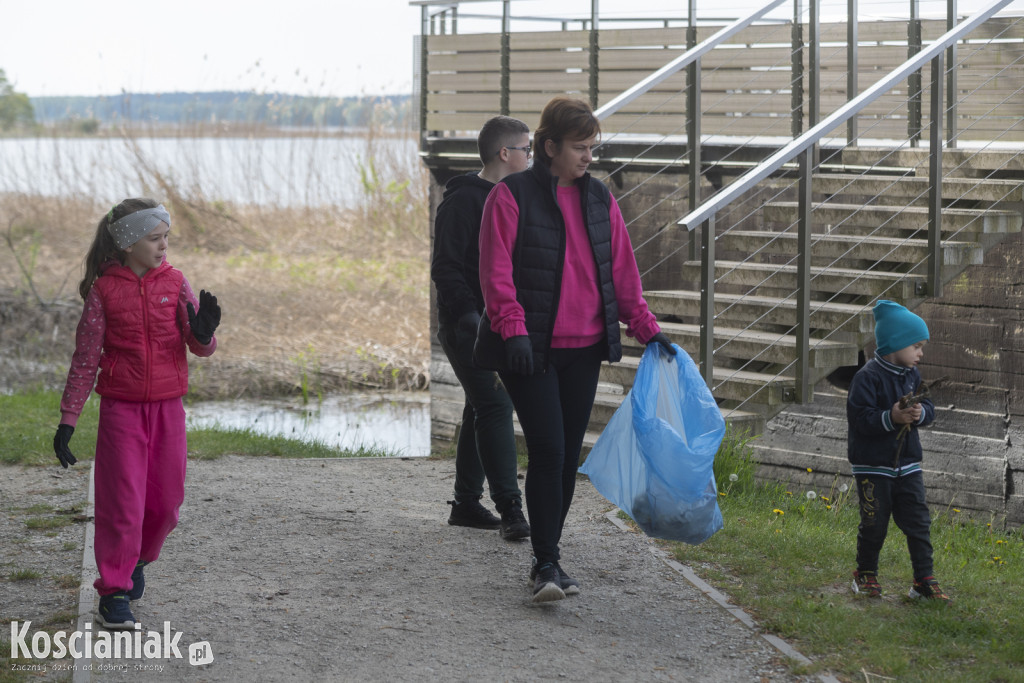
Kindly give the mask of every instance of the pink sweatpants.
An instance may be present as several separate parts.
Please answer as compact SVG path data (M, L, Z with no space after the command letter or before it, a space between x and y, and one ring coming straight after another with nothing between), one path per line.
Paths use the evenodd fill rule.
M143 403L117 400L103 397L100 405L95 467L95 553L99 576L94 585L101 596L128 590L132 587L131 575L138 561L152 562L157 559L165 539L177 524L179 508L183 501L187 454L184 406L181 398Z

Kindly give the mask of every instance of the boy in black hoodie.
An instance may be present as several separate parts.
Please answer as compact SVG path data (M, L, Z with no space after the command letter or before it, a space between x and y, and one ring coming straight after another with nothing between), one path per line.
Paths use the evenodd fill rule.
M930 515L926 500L921 464L923 451L917 429L934 421L935 410L931 401L926 398L918 366L929 338L928 326L921 318L895 302L880 299L874 307L876 347L875 357L856 373L850 386L847 404L848 428L848 456L856 483L860 505L860 521L857 540L857 566L852 587L854 592L877 598L883 593L877 577L879 555L887 534L890 516L906 537L912 564L914 581L908 597L950 601L933 576L933 554L930 539Z
M486 529L498 529L505 540L520 540L530 536L530 528L522 511L522 495L518 486L516 452L512 419L513 404L495 372L481 369L473 364L472 353L483 305L479 276L479 232L484 203L493 186L508 174L527 169L531 153L528 125L517 119L498 115L486 122L478 135L478 148L483 170L454 177L448 182L436 215L431 275L437 291L438 339L465 393L466 399L456 452L454 498L448 524ZM485 476L500 520L480 503Z

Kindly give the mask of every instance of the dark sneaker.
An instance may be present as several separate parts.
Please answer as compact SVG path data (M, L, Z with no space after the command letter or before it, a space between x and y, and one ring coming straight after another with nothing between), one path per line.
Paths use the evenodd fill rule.
M447 501L452 508L448 521L449 525L461 526L482 529L498 529L501 523L500 519L489 511L477 499L463 502Z
M129 598L126 592L120 592L100 597L99 606L95 620L105 628L117 630L127 630L134 629L136 620L129 607Z
M880 598L882 595L882 589L875 574L870 572L860 572L855 570L853 574L854 578L852 585L852 589L855 594L861 594L871 598Z
M129 600L134 601L141 599L145 591L145 578L143 569L147 562L139 561L131 576L132 584L132 588L127 593Z
M536 568L536 572L534 580L532 602L537 603L555 601L564 599L565 594L560 586L560 581L556 564L548 562L543 564Z
M916 599L920 598L948 603L951 602L951 598L941 590L937 581L932 575L921 579L915 580L908 594L909 599Z
M562 590L565 595L576 595L580 593L580 582L566 574L559 563L554 563L559 577L559 583ZM537 574L537 569L536 560L534 557L532 566L530 571L529 578L531 582L535 582Z
M500 534L503 539L508 541L521 540L529 537L531 533L530 527L523 513L521 504L512 504L501 513L500 526Z

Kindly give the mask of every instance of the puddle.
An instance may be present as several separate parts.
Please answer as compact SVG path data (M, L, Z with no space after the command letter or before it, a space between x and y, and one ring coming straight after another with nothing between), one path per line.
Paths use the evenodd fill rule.
M215 401L194 402L186 406L188 427L218 427L230 429L250 429L257 433L299 440L316 441L339 448L382 447L400 456L423 457L430 454L430 417L429 396L426 392L384 394L376 393L336 395L304 405L298 399Z

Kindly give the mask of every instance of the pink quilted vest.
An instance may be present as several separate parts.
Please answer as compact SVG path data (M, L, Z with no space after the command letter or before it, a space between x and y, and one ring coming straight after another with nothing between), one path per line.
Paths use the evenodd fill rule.
M96 390L99 395L122 400L148 402L183 396L188 391L188 371L184 336L177 319L178 302L184 276L165 261L160 267L148 271L141 279L128 267L117 265L109 266L93 284L101 298L106 321L106 329Z

